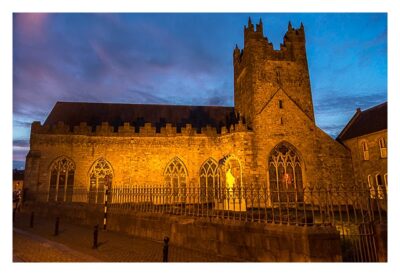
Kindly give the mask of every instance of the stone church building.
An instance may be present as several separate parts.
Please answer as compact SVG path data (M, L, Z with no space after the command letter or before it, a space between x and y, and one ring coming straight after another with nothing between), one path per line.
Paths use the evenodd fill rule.
M33 122L31 127L30 150L26 158L25 185L30 196L41 193L48 194L41 200L56 201L78 201L74 194L74 190L102 191L106 188L138 186L163 186L171 188L174 194L180 195L191 187L200 187L203 196L213 194L222 188L235 188L249 186L262 186L270 191L289 191L300 192L304 187L317 186L347 186L355 183L351 151L338 141L330 137L316 125L315 120L306 51L304 26L294 29L290 23L279 50L274 50L273 46L263 34L263 23L253 24L250 19L244 30L244 49L236 47L233 52L234 80L234 107L130 104L71 102L57 102L44 123ZM91 199L92 203L103 203L103 197L98 196Z

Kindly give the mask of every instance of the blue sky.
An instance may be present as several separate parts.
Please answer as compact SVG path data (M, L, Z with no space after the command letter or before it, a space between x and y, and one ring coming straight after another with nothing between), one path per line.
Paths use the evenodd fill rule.
M306 34L308 61L310 73L314 106L317 125L333 137L337 135L358 108L365 109L387 100L387 15L383 13L311 13L301 14L277 13L267 14L241 13L147 14L16 14L13 18L13 111L14 167L22 167L29 148L30 123L35 120L43 122L57 101L115 102L128 103L154 103L196 105L218 105L233 106L233 77L232 54L235 44L243 48L243 28L250 15L255 22L262 18L264 25L264 33L278 50L290 20L296 29L303 22Z

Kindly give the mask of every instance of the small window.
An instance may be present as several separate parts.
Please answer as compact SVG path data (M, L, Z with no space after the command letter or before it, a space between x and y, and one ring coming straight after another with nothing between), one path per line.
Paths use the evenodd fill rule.
M366 141L364 141L361 143L363 154L363 160L369 160L369 154L368 145Z
M283 101L281 100L279 100L278 103L280 109L284 108L283 107Z
M387 158L387 151L386 142L384 138L380 138L378 142L379 142L380 154L381 158Z

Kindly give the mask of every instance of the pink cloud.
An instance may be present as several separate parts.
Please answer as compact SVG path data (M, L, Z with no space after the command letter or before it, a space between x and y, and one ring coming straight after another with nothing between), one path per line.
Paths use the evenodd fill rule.
M30 39L40 40L44 38L45 33L44 29L50 15L42 13L20 13L15 15L15 20L16 26L19 30L19 31L25 38Z

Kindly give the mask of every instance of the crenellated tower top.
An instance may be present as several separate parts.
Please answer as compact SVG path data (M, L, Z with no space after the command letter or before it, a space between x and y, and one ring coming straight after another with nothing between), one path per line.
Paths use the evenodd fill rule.
M234 62L241 62L243 54L248 50L249 52L255 50L259 51L263 56L264 58L272 60L278 60L297 61L301 60L304 61L305 53L305 37L304 26L302 23L298 29L293 28L291 22L288 23L288 29L279 50L274 50L273 45L263 33L263 24L261 18L255 28L249 16L248 24L244 26L244 49L240 50L236 44L234 51Z
M263 24L262 19L254 26L250 17L246 26L244 26L244 48L240 49L236 44L233 53L235 110L244 116L249 125L251 126L255 117L262 109L265 104L271 99L278 89L283 90L287 95L310 119L314 121L314 115L305 44L305 31L302 22L299 28L294 28L289 21L287 31L283 38L283 42L278 50L274 49L273 45L263 33Z

